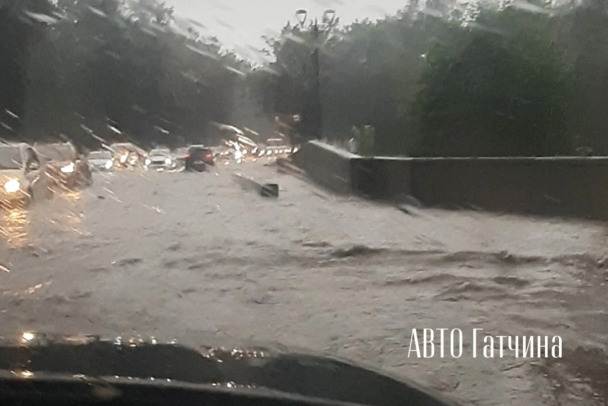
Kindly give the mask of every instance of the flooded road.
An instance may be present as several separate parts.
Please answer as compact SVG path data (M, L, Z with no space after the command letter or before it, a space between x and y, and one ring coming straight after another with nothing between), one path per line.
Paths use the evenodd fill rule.
M406 214L395 208L333 195L291 175L279 173L276 167L252 163L239 166L222 166L204 174L124 172L97 174L92 188L36 204L27 211L3 212L0 221L0 316L3 334L35 331L154 337L168 341L174 339L191 346L234 341L270 342L343 357L400 376L408 377L478 405L605 405L608 398L608 306L605 299L608 280L608 229L599 223L426 209ZM562 359L515 358L511 350L502 358L472 357L471 333L476 327L493 336L560 336L563 341ZM411 329L460 328L464 335L464 352L460 358L418 358L411 355ZM279 199L265 199L240 188L231 178L235 172L280 185Z

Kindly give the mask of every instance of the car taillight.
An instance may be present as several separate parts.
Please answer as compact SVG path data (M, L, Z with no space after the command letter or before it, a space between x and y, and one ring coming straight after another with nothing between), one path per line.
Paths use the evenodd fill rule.
M190 158L190 154L185 154L184 157L186 159Z

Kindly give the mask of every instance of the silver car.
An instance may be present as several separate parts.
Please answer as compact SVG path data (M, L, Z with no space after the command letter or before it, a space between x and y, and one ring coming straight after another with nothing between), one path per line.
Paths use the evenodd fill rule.
M113 153L109 151L94 151L89 154L88 159L89 164L92 169L96 171L111 171L114 169L115 161Z
M146 170L158 170L156 171L169 170L173 169L177 166L169 149L156 149L149 152L145 162L144 166Z

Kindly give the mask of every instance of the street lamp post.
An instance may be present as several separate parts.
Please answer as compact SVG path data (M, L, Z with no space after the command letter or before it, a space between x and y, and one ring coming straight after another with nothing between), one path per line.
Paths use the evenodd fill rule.
M323 128L323 118L320 91L320 50L329 33L338 24L338 19L336 19L334 10L326 10L323 15L321 25L316 18L311 24L311 30L313 45L313 50L311 54L312 62L312 84L303 117L311 134L318 139L322 138ZM307 16L307 10L299 9L296 13L301 29L304 26Z

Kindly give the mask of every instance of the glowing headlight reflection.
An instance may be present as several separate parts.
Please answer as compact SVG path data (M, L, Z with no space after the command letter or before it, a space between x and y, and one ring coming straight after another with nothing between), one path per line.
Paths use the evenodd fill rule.
M14 193L18 192L20 188L20 184L19 180L15 179L10 179L5 183L4 188L7 193Z
M72 173L73 173L75 169L75 165L73 162L61 168L61 172L65 174Z
M111 169L113 165L113 162L111 161L107 161L105 165L106 170L107 169Z
M148 166L151 164L151 160L150 159L146 159L145 161L145 165Z
M27 342L31 341L35 338L35 334L31 332L24 332L22 335L22 342Z
M170 165L172 162L171 158L166 158L165 160L165 164Z
M34 373L30 371L26 370L22 370L24 371L13 371L13 374L17 375L18 377L28 379L33 377L34 375Z

